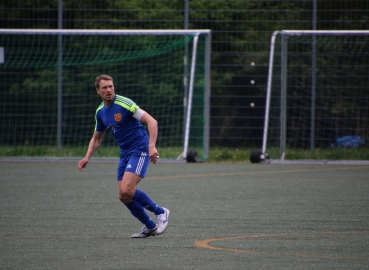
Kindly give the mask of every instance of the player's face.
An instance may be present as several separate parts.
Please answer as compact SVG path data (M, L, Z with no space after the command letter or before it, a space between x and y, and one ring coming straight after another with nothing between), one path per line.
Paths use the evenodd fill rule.
M113 82L109 80L101 80L99 84L99 89L98 87L97 92L100 96L104 102L104 103L109 104L113 101L115 92Z

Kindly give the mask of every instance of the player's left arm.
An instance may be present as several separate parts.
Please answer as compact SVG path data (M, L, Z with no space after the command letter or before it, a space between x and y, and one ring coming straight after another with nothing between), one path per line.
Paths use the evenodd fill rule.
M149 136L149 155L151 160L155 165L157 162L157 158L158 160L159 155L156 148L156 144L158 133L158 125L156 119L155 119L148 113L141 109L137 109L139 110L134 114L139 115L141 115L140 119L140 122L147 125Z

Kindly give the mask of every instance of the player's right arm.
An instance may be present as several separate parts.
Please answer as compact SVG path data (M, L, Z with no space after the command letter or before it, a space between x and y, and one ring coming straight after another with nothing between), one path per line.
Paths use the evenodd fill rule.
M94 131L94 133L91 139L89 144L88 149L84 158L80 161L79 160L78 167L80 171L81 169L81 171L86 167L88 162L90 158L93 154L100 146L103 138L104 132L102 132Z

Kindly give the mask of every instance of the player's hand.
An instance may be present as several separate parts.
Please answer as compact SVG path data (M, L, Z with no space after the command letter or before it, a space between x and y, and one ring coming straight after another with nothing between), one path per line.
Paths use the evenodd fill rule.
M150 162L154 163L155 164L156 164L159 157L159 155L157 151L155 146L149 146L149 150Z
M156 164L159 157L158 153L155 154L150 156L150 162L154 163L155 164Z
M86 165L87 167L88 159L85 158L83 159L80 161L79 160L78 166L79 170L81 170L82 171L84 167L85 169Z

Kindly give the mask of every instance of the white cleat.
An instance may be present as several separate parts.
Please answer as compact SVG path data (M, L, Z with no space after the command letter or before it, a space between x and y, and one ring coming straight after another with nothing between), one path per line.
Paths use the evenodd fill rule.
M169 210L163 207L164 211L164 213L160 215L157 216L157 220L158 224L157 225L157 229L156 234L159 235L163 233L166 229L168 225L168 220L170 212Z
M152 229L149 229L145 226L143 226L141 232L137 233L132 235L131 238L146 238L151 236L155 236L157 233L158 226L156 226Z

